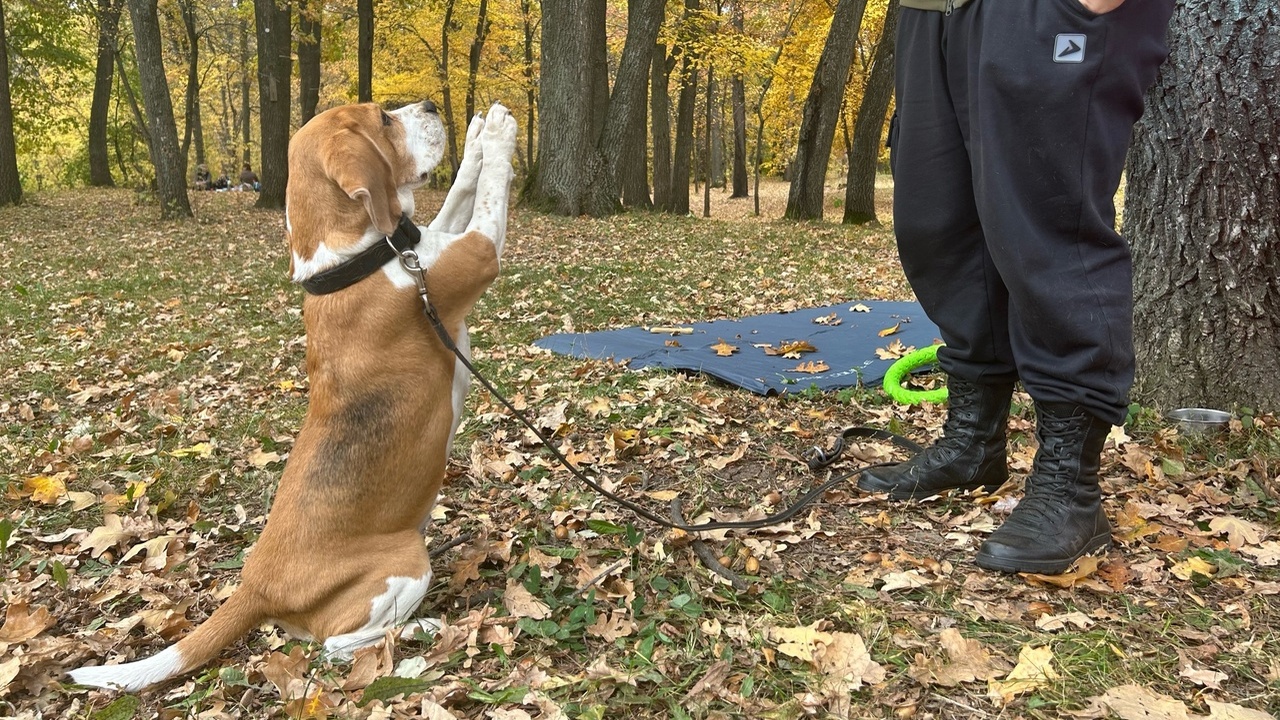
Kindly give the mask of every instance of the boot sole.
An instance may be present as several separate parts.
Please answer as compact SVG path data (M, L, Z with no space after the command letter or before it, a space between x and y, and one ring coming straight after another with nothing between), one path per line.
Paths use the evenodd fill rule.
M989 493L994 491L1003 485L1003 481L999 483L966 485L927 490L923 489L906 491L902 490L894 490L889 492L889 498L893 500L912 500L923 499L940 495L944 493L956 491L967 492L981 489Z
M1107 548L1111 545L1111 537L1109 532L1105 535L1094 536L1080 552L1071 557L1063 559L1041 560L993 557L984 554L980 551L975 558L975 564L983 569L1009 573L1033 573L1049 575L1061 574L1070 568L1072 564L1085 555Z

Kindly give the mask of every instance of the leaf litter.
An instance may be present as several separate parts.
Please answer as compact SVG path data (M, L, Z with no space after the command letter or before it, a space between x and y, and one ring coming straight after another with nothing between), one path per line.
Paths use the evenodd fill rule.
M86 662L144 657L190 630L228 595L258 530L305 408L307 387L298 293L288 283L277 215L255 211L231 194L197 197L198 222L155 226L146 207L121 211L121 191L54 194L0 216L0 292L23 303L0 311L7 352L0 354L0 456L6 457L0 530L5 624L0 625L0 700L19 717L78 716L109 709L120 717L610 717L621 707L637 717L932 717L1013 716L1141 717L1133 707L1168 708L1169 717L1262 718L1279 711L1280 666L1276 419L1259 415L1216 442L1188 439L1145 418L1112 435L1103 461L1106 502L1119 546L1058 576L1000 576L977 570L971 555L1019 495L1017 481L989 496L888 505L849 486L832 490L800 520L762 531L703 534L721 560L750 581L738 594L694 559L688 535L652 528L576 486L488 394L475 389L429 536L441 573L418 615L440 618L439 631L408 630L340 665L278 630L255 631L209 666L128 702L65 685L64 670ZM789 502L812 482L798 458L849 424L888 427L927 441L941 428L942 409L894 407L871 392L761 400L692 376L628 372L618 364L557 359L527 343L562 326L671 325L871 297L909 300L887 233L818 225L799 234L792 225L639 217L571 221L515 212L503 275L473 314L476 358L589 474L660 511L675 496L698 518L756 518ZM1016 477L1031 468L1033 417L1019 409L1011 420L1010 463ZM836 471L896 457L892 448L871 444L851 448ZM653 259L648 246L681 242L680 262ZM751 261L754 245L774 248L769 264ZM35 236L59 246L23 253ZM894 340L885 353L910 352Z

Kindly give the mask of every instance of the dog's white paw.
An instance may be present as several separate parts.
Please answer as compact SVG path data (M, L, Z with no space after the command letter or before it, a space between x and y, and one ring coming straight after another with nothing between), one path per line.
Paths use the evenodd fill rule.
M443 626L442 620L434 618L419 618L410 621L401 628L399 632L400 639L405 640L412 640L420 633L433 637L437 635Z
M480 137L486 124L485 118L478 113L471 121L467 129L463 157L460 164L459 174L469 171L478 171L483 159L484 149Z
M486 159L509 163L515 151L517 129L517 122L508 109L501 105L495 103L490 109L480 139L483 146Z

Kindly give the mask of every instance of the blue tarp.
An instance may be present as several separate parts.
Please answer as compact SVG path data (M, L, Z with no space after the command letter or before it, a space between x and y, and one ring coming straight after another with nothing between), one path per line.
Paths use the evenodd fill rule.
M846 303L791 312L682 325L693 332L685 335L657 334L640 327L585 333L551 335L533 343L537 346L572 357L626 361L631 369L658 367L701 372L762 395L802 391L815 384L820 390L833 390L859 384L878 385L894 360L879 360L875 349L888 347L893 341L918 348L932 344L940 337L937 328L926 316L917 302L850 301ZM817 351L805 353L798 359L767 355L758 345L777 347L791 341L808 341ZM811 361L825 363L830 369L814 375L794 370L797 366ZM711 348L722 340L739 348L733 355L721 357ZM883 338L878 332L897 325L899 331ZM833 317L840 324L820 324L814 320ZM671 339L679 343L678 348L665 344ZM855 306L867 307L867 312L854 311Z

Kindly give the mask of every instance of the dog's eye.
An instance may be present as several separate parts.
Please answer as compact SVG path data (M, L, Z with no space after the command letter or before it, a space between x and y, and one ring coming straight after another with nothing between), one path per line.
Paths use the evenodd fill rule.
M384 111L381 114L382 122L383 126L387 126L391 125L392 121L391 117Z

